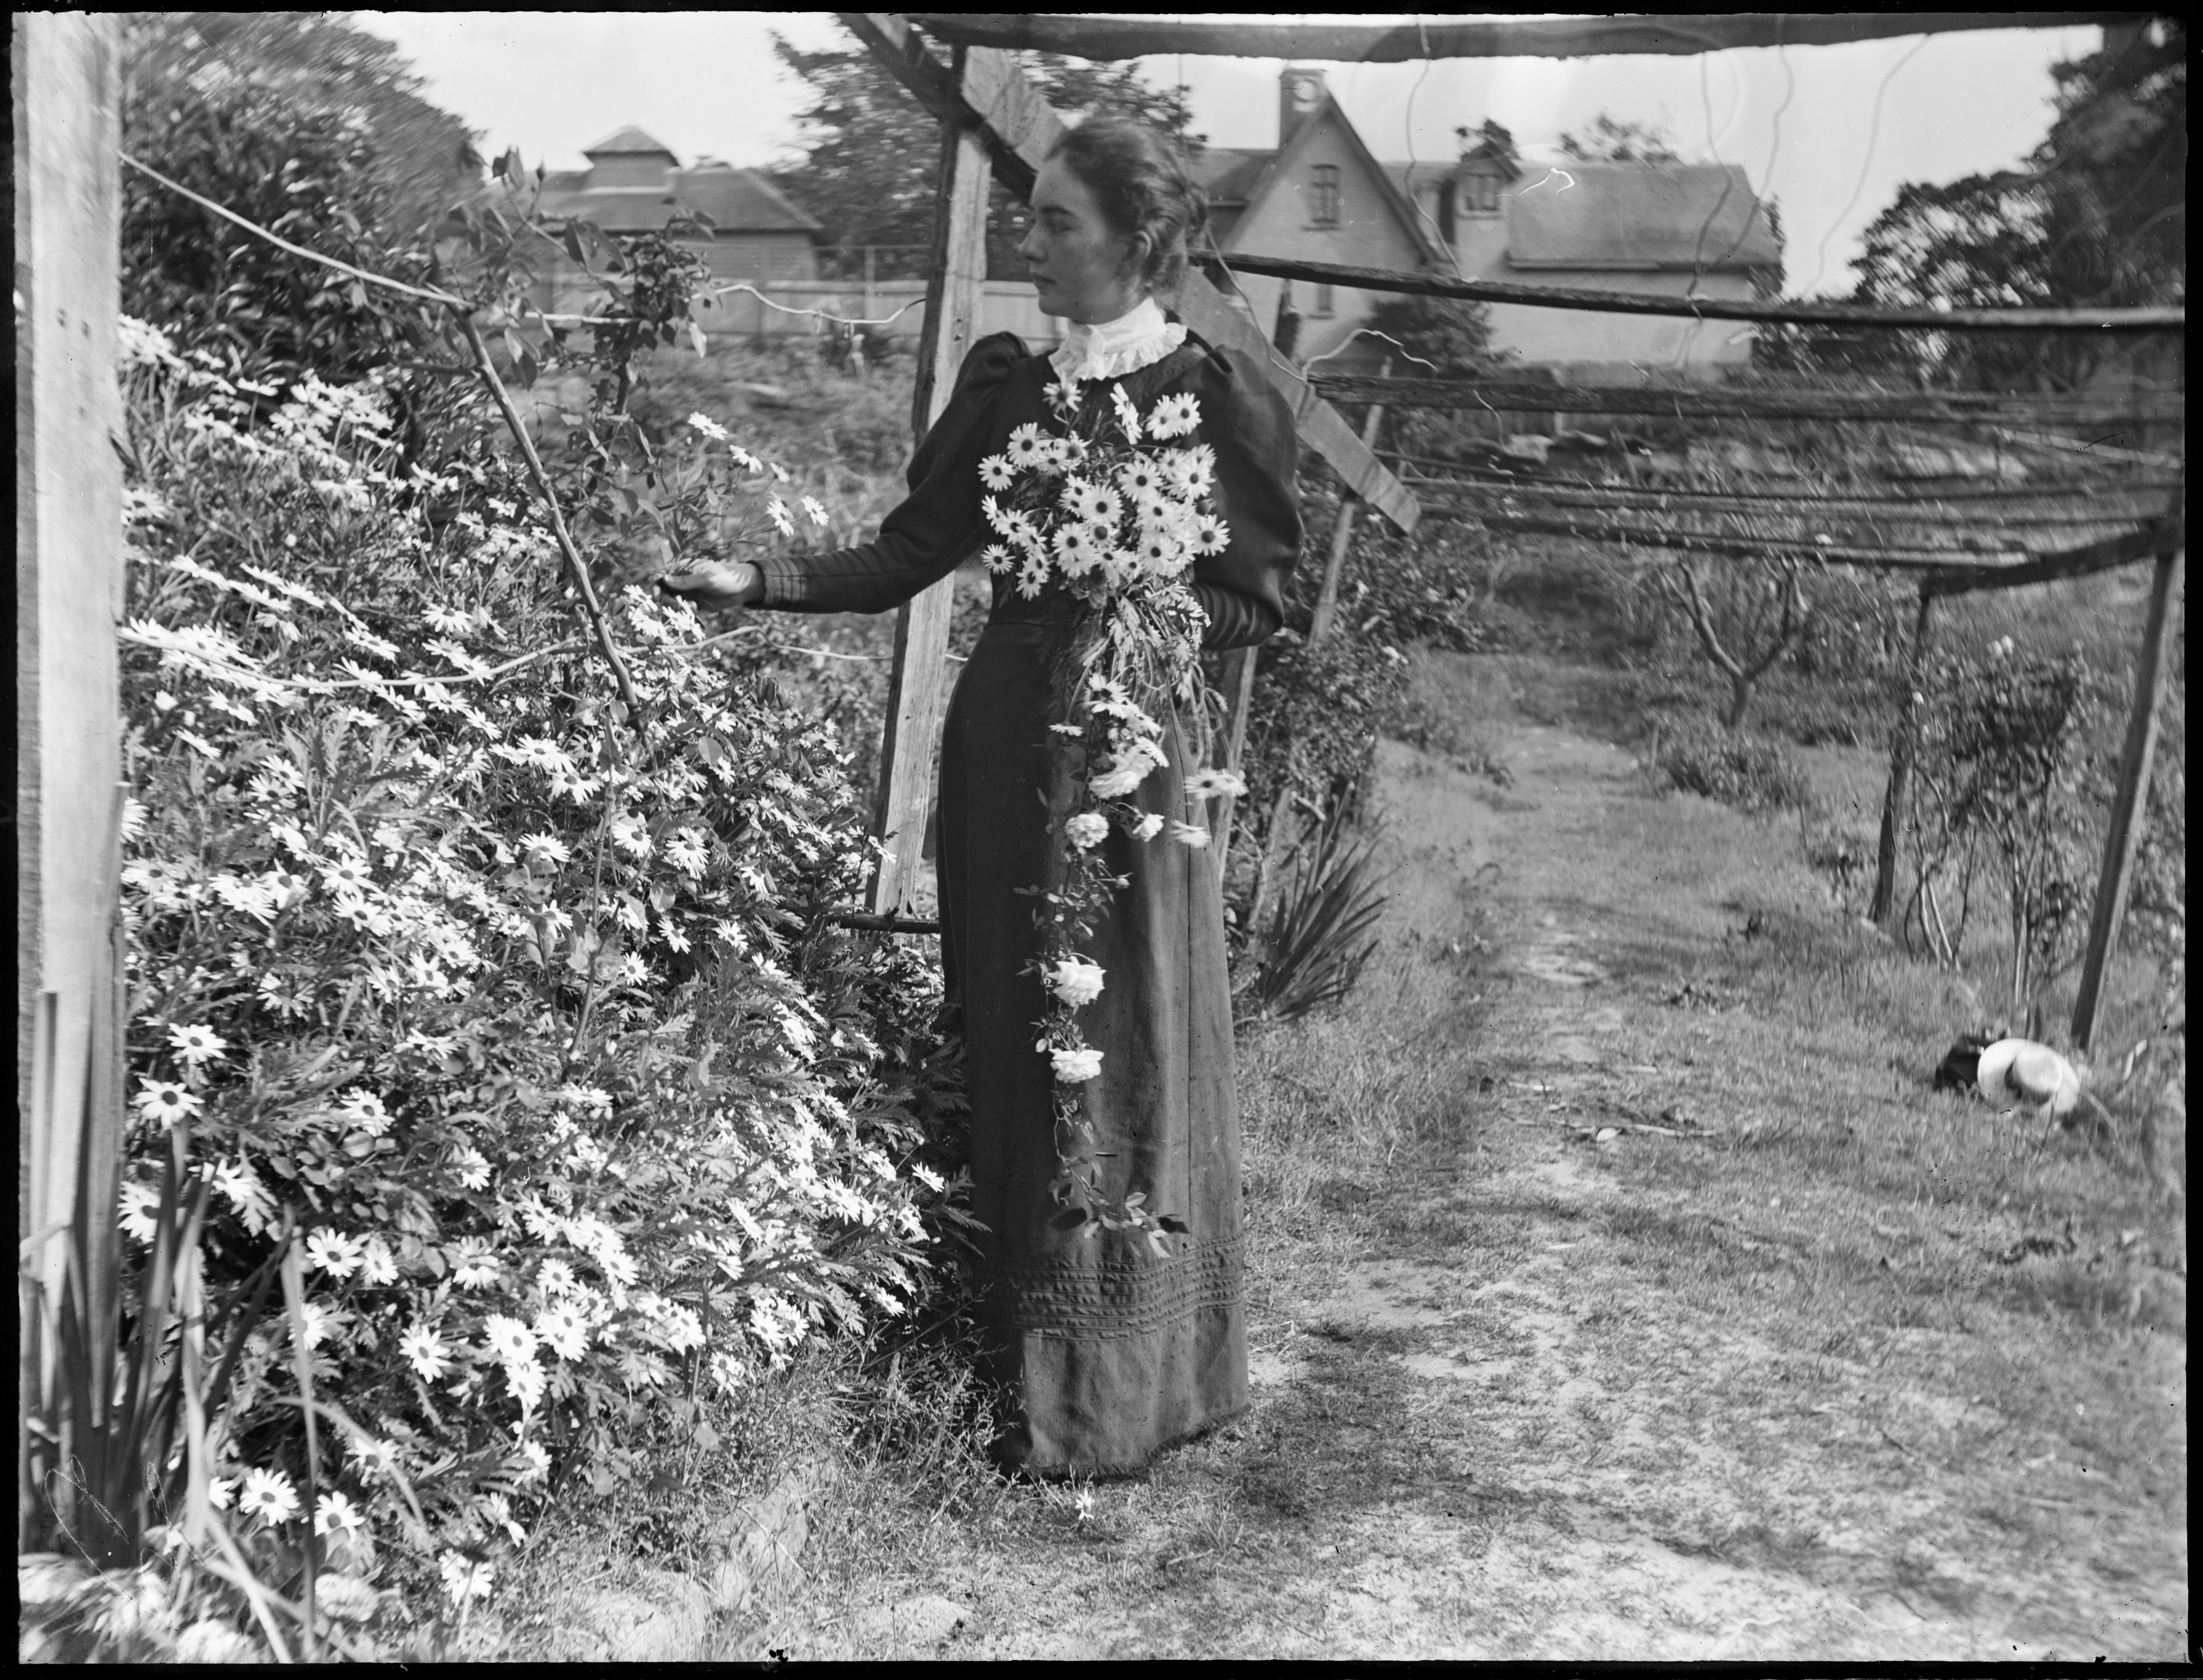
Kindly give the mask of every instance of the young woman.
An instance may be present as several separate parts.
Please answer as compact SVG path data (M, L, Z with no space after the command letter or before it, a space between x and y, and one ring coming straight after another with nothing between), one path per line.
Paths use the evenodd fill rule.
M1086 606L1057 586L1030 600L997 577L991 617L960 678L945 720L937 856L946 984L966 1040L972 1113L973 1213L987 1227L981 1280L992 1361L1013 1405L998 1452L1007 1465L1040 1476L1123 1475L1244 1407L1247 1399L1238 1133L1230 993L1215 853L1113 831L1102 843L1111 873L1126 878L1083 951L1107 977L1078 1020L1102 1070L1078 1090L1100 1147L1100 1187L1112 1198L1136 1191L1188 1227L1158 1250L1140 1232L1067 1225L1048 1188L1059 1170L1051 1061L1036 1044L1048 1000L1030 964L1042 947L1028 888L1048 876L1050 809L1064 809L1065 756L1050 751L1051 670ZM1282 589L1301 544L1291 411L1260 370L1235 352L1208 346L1158 306L1183 275L1186 239L1205 222L1205 198L1166 145L1138 124L1098 119L1066 134L1038 175L1023 243L1043 312L1068 321L1066 342L1042 356L1007 333L977 342L907 473L911 493L870 544L816 557L781 557L671 576L665 586L703 603L816 612L885 611L945 577L989 541L979 464L1028 423L1052 429L1048 388L1060 383L1090 415L1120 386L1143 414L1164 394L1191 393L1202 419L1193 437L1214 451L1214 498L1229 546L1196 561L1191 576L1211 649L1252 646L1280 627ZM1164 725L1168 759L1131 796L1143 811L1183 817L1187 745L1165 695L1143 697Z

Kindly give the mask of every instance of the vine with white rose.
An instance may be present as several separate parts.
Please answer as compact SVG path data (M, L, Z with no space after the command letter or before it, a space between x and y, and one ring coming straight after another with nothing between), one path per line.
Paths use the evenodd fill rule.
M1082 1086L1100 1076L1104 1052L1090 1045L1077 1017L1106 987L1106 972L1081 950L1125 878L1113 872L1102 847L1113 828L1144 844L1168 828L1173 842L1203 849L1212 837L1199 817L1202 802L1222 792L1243 790L1231 772L1202 768L1184 775L1185 814L1174 819L1141 808L1132 796L1168 760L1163 725L1149 708L1175 705L1200 726L1210 704L1198 660L1205 617L1189 581L1194 559L1228 547L1230 531L1213 507L1215 456L1206 444L1161 447L1194 433L1201 422L1197 399L1186 393L1161 396L1144 416L1120 383L1111 386L1107 404L1059 382L1047 392L1060 431L1025 423L979 466L986 520L1001 540L983 550L983 561L1027 600L1059 590L1080 603L1069 648L1055 671L1049 728L1073 758L1069 800L1050 816L1050 879L1017 890L1032 897L1042 948L1024 972L1037 973L1049 999L1036 1048L1050 1057L1058 1168L1050 1193L1090 1233L1100 1228L1141 1230L1159 1255L1184 1222L1131 1188L1111 1197L1100 1186L1101 1143L1085 1111Z

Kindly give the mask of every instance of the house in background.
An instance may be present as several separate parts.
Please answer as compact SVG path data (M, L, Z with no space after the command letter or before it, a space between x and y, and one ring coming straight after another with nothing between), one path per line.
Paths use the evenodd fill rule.
M823 225L793 204L760 172L705 157L684 169L670 151L639 127L629 126L586 150L588 169L549 173L543 184L540 207L546 216L588 218L608 234L660 231L679 213L700 213L710 220L709 238L682 237L680 242L705 258L716 281L773 287L808 284L818 281L818 245L826 237ZM563 253L542 269L540 289L562 309L579 306L588 282Z
M1233 251L1369 267L1450 273L1453 263L1434 220L1422 215L1398 184L1403 166L1385 166L1374 157L1326 88L1322 71L1288 67L1279 80L1279 147L1267 151L1209 147L1192 162L1193 172L1210 197L1210 230L1227 264ZM1301 316L1293 354L1302 362L1324 357L1337 369L1376 364L1386 346L1354 334L1387 294L1242 275L1234 282L1267 333L1273 334L1284 302Z
M1208 147L1192 165L1210 198L1211 231L1227 263L1233 251L1567 287L1750 300L1780 273L1781 250L1769 217L1737 165L1582 163L1528 165L1488 138L1451 163L1379 163L1329 93L1321 70L1290 66L1280 74L1279 147L1268 151ZM1499 305L1490 307L1494 346L1515 361L1584 382L1634 377L1638 370L1710 375L1750 363L1751 328L1746 325ZM1273 334L1284 301L1300 315L1296 357L1328 358L1338 369L1373 364L1386 351L1383 341L1353 334L1387 294L1242 275L1236 283L1267 331Z
M1451 169L1405 184L1452 248L1462 277L1575 288L1751 300L1777 283L1782 255L1774 227L1739 165L1626 163L1525 163L1488 138L1466 152ZM1741 323L1494 305L1489 307L1494 346L1524 364L1549 367L1561 378L1586 382L1629 379L1645 370L1708 376L1750 363L1752 328Z

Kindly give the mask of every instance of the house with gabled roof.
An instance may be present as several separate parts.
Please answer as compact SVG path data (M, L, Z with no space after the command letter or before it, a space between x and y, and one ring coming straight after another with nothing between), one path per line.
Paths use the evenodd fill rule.
M1526 162L1490 129L1448 170L1421 169L1405 186L1450 246L1462 277L1562 287L1748 300L1779 287L1782 251L1773 220L1737 164L1563 162L1550 165ZM1750 361L1752 329L1739 323L1493 305L1489 311L1494 346L1525 364L1551 367L1561 376L1590 382L1645 370L1714 372Z
M1267 151L1209 146L1193 160L1192 170L1209 196L1211 233L1227 264L1233 251L1372 267L1450 272L1452 259L1436 228L1402 189L1397 174L1373 155L1326 86L1321 70L1288 67L1279 80L1279 146ZM1385 293L1239 275L1234 282L1267 330L1273 334L1282 311L1300 316L1293 353L1303 362L1320 357L1339 369L1377 362L1385 346L1355 333Z
M682 235L680 241L702 256L716 281L765 287L814 282L818 277L817 246L827 237L823 225L796 205L759 171L706 157L684 169L670 150L638 127L628 126L586 150L588 169L548 173L543 182L540 204L544 215L587 218L608 234L661 231L679 215L699 215L708 219L709 236ZM557 275L546 276L553 294L564 299L582 283L578 273L562 257Z

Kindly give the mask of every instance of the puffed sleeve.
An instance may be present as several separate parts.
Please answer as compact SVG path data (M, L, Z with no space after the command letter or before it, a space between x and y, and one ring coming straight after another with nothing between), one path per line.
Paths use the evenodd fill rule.
M1230 532L1230 543L1221 553L1196 559L1193 572L1196 592L1209 619L1202 646L1217 650L1255 645L1272 636L1284 623L1283 589L1297 559L1302 535L1296 487L1297 438L1290 407L1270 381L1238 351L1214 348L1188 380L1201 408L1200 439L1213 447L1217 458L1215 501Z
M984 534L977 465L983 453L994 402L1014 365L1026 355L1025 346L1014 334L1002 333L979 340L968 352L950 399L914 453L907 472L908 496L883 521L875 541L819 555L767 555L757 562L765 580L765 607L803 612L877 612L899 606L950 572L981 543Z

